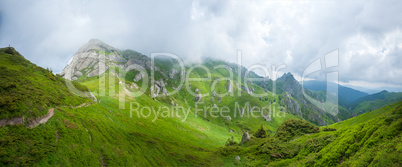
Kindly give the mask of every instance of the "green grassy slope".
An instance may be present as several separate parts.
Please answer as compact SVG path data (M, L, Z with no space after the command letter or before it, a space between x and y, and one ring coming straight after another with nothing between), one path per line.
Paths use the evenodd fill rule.
M114 96L99 97L100 103L94 103L89 106L78 108L71 107L85 103L89 104L92 100L75 96L68 91L62 78L27 61L14 50L10 54L2 52L1 58L2 70L12 71L14 75L2 74L2 81L11 81L16 85L10 88L3 85L11 82L2 82L2 90L1 98L8 97L17 98L11 102L17 103L18 109L2 108L3 119L13 116L35 117L42 114L42 110L36 110L35 114L29 115L24 109L38 106L46 112L48 108L55 107L55 114L48 122L32 129L27 128L23 125L0 127L0 166L17 166L48 165L84 166L103 165L155 166L166 165L173 166L222 164L221 160L210 151L223 144L230 135L228 129L207 122L200 119L195 119L193 115L188 118L191 122L184 123L178 118L161 118L153 122L153 117L145 118L139 118L127 110L119 110L118 101ZM152 106L163 106L164 104L147 97ZM44 100L52 99L48 96L64 99L53 103ZM77 87L87 90L85 86L75 83ZM142 103L148 99L139 99ZM128 102L125 108L129 108ZM31 84L26 84L27 80Z
M75 83L75 86L83 90L88 89L98 97L98 102L93 102L89 99L76 96L69 92L62 78L27 61L24 65L19 63L26 59L13 50L12 54L2 52L1 59L2 69L13 70L14 75L3 74L0 76L8 81L13 81L16 86L10 88L3 86L1 97L20 97L12 101L18 104L18 110L3 108L1 119L10 118L15 116L36 117L45 113L50 108L55 108L53 117L49 121L31 130L24 125L0 127L0 166L31 166L35 164L43 166L98 166L103 165L118 166L220 166L225 164L225 159L214 150L224 145L226 140L232 136L236 141L240 141L242 130L248 130L252 131L262 124L267 127L273 133L283 121L298 118L290 114L280 117L272 117L271 121L267 122L260 117L253 118L235 117L233 112L227 114L232 117L231 122L223 117L204 116L203 114L195 114L194 97L184 91L169 97L150 98L148 91L142 96L134 98L126 95L137 91L129 87L131 93L119 86L134 83L125 79L131 75L120 76L114 74L120 70L116 67L111 67L104 75L87 78L80 78L79 82L86 86ZM142 107L171 107L172 101L181 106L190 107L190 113L184 122L184 114L173 115L171 111L167 112L171 117L156 117L152 114L148 117L138 117L136 111L130 109L130 102L137 102ZM268 100L248 96L243 90L242 96L224 96L219 104L217 96L214 100L204 96L200 107L216 105L220 106L227 106L232 110L236 101L243 105L247 102L252 106L267 106ZM207 91L211 87L211 83L193 82L192 87L193 91L197 88L201 91ZM119 109L119 98L125 94L125 109ZM223 76L224 71L217 70L212 72L215 79ZM218 93L226 91L226 83L222 82L217 88ZM37 106L42 107L34 112L26 112L25 108L32 108ZM203 72L199 70L195 70L193 77L202 76ZM99 89L99 81L104 79L106 87ZM53 97L59 99L53 103L45 100ZM84 103L92 105L77 108L73 107ZM273 102L278 98L271 94L268 98ZM175 80L169 80L168 84L175 85ZM14 56L19 56L17 61L11 61ZM274 105L275 110L279 110L280 105ZM106 96L99 96L100 92L105 93ZM28 89L30 96L24 94ZM229 132L229 128L235 131L233 133ZM157 78L164 75L156 74ZM31 84L25 84L28 80ZM1 104L9 104L8 101ZM109 70L113 68L115 72Z
M402 101L371 112L325 127L320 127L320 131L314 131L318 128L311 125L307 125L301 121L290 120L282 124L275 136L261 139L255 138L249 142L240 146L232 146L221 148L219 153L227 157L227 162L233 164L248 166L259 166L263 165L274 166L399 166L402 162L402 145L401 141L402 137L401 133L402 129ZM240 156L240 160L235 160L234 156Z
M123 72L120 68L111 66L103 75L88 78L82 77L74 85L82 90L89 90L98 98L97 102L73 95L66 87L63 79L27 61L14 50L8 51L1 49L1 68L3 72L0 76L8 82L1 82L1 99L17 97L13 101L2 101L1 119L17 116L36 117L43 114L50 108L55 108L55 114L49 121L31 130L24 125L0 127L0 166L140 166L231 166L235 165L254 166L268 165L321 166L333 166L339 164L346 166L365 163L393 165L401 163L401 112L402 102L373 111L354 118L325 127L317 127L288 113L281 116L271 115L272 120L268 122L261 117L243 117L235 116L236 102L241 107L260 107L269 106L277 112L283 110L279 103L279 97L269 92L265 97L253 97L240 87L246 83L237 81L238 72L244 75L244 70L234 71L233 96L229 94L223 97L213 96L213 90L218 94L227 93L228 82L224 80L216 82L216 89L212 89L215 80L229 76L226 68L214 69L216 65L229 65L218 61L208 61L204 64L211 72L211 81L190 82L190 91L211 94L203 97L198 104L194 97L184 87L176 95L152 98L148 88L141 97L131 97L130 95L140 93L138 89L129 86L135 83L140 87L142 81L133 82L136 71ZM181 110L177 113L173 110L159 113L158 117L146 110L129 110L132 103L139 104L139 108L146 107L153 109L183 106L189 113L187 118ZM231 110L223 116L205 115L195 109L214 106L227 107ZM240 141L244 129L253 136L250 142L223 147L228 138L233 137L234 143ZM166 74L155 72L156 80L165 80L169 91L178 86L178 79L165 79ZM207 77L205 70L198 68L188 75L192 78ZM250 84L255 94L266 92L262 87ZM160 59L160 68L169 72L172 67ZM265 132L270 137L264 138L256 138L257 134ZM15 104L16 108L9 108L8 104ZM27 108L40 108L36 110L24 110ZM123 102L124 109L120 109L120 102ZM240 156L240 161L235 160L234 156ZM336 129L336 131L324 131L324 129ZM6 86L12 82L16 86ZM84 103L89 105L74 107ZM249 115L249 108L244 112ZM378 158L386 154L386 158ZM124 96L124 101L118 100ZM230 121L225 116L231 116ZM262 125L264 130L258 130ZM106 87L99 87L102 83ZM45 101L53 98L57 100ZM167 114L166 118L160 115Z
M35 65L28 61L13 48L9 47L0 49L0 118L10 118L23 116L26 117L37 117L46 114L51 107L67 105L78 105L83 102L90 100L88 99L80 98L75 96L67 89L63 78L56 76L49 70ZM76 88L82 91L87 91L86 87L81 86L75 82L73 82Z

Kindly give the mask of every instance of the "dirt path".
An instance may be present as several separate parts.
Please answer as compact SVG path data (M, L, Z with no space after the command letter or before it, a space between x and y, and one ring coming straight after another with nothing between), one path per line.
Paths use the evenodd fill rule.
M1 119L0 122L0 127L8 125L15 125L26 124L26 127L30 128L34 128L39 125L42 124L46 123L54 114L54 108L50 108L47 114L38 118L28 119L27 124L24 117L18 117L7 119ZM68 107L71 108L76 108L87 107L91 105L91 103L84 103L80 105L73 107ZM60 108L68 108L64 106L62 107L57 107L57 109Z
M37 118L28 120L28 124L26 126L29 128L33 128L39 125L39 124L46 123L54 114L54 108L52 108L48 110L48 114L47 114L44 116Z

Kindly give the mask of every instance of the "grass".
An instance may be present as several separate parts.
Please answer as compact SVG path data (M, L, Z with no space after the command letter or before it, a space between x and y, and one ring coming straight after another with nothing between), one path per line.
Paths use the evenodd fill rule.
M211 94L201 98L202 104L197 104L193 96L185 88L172 96L151 98L148 88L141 97L133 97L129 95L143 93L135 88L123 87L134 83L141 87L142 80L134 82L136 71L123 72L120 68L112 66L102 75L86 78L81 78L73 84L81 90L90 90L99 100L90 106L78 108L70 107L90 102L90 99L76 96L69 91L61 77L52 74L51 70L44 69L29 62L13 49L5 48L0 50L0 67L1 119L19 116L30 118L45 114L48 108L55 108L55 114L49 121L30 130L23 125L0 127L0 166L183 166L261 166L265 165L278 166L331 166L340 165L349 166L378 164L390 166L401 163L401 102L351 119L321 128L319 133L316 126L288 113L283 116L271 115L272 120L268 122L261 117L235 117L236 105L246 108L244 113L248 114L247 104L251 107L262 107L271 105L271 110L280 111L279 97L269 92L265 97L255 97L246 93L240 86L245 84L237 80L237 72L234 72L233 96L229 94L221 97L213 96L212 86L217 79L227 77L228 70L211 68L211 81L191 82L191 91ZM172 107L172 101L176 105L185 107L190 112L185 120L183 113L176 115L174 111L167 111L168 117L156 117L151 113L149 117L137 116L138 110L130 110L130 103L138 103L140 107L158 108L163 107L168 108ZM196 103L200 108L216 105L220 107L227 106L231 112L226 113L231 119L196 113ZM165 79L166 75L160 71L155 74L156 79L166 81L168 91L178 86L178 79ZM227 93L227 80L217 81L215 91L219 94ZM204 69L197 68L189 75L193 77L207 77ZM243 131L248 131L251 136L251 141L239 145ZM260 86L252 85L255 94L266 92ZM211 67L224 62L210 61L204 65ZM171 66L162 66L163 71L169 71ZM123 106L118 102L120 97L124 97ZM137 56L134 52L126 51L128 55ZM229 138L232 143L224 146ZM336 131L322 131L329 128ZM240 156L240 160L235 160L235 156ZM240 92L241 96L236 95Z
M53 74L51 70L36 66L27 60L13 48L2 48L0 51L0 118L10 118L23 116L26 117L38 117L47 113L47 109L55 106L72 105L78 105L84 101L88 101L88 99L81 98L74 95L66 88L64 79L58 76ZM88 91L87 88L75 82L72 82L78 90L84 91Z
M0 128L0 166L30 166L34 165L47 166L91 166L104 164L111 166L223 166L226 160L214 150L225 145L225 141L232 136L235 141L240 141L242 130L246 129L251 130L262 124L273 132L285 119L298 118L289 114L281 118L273 118L271 122L266 122L261 118L235 118L232 112L228 114L233 118L231 122L221 117L216 118L195 114L194 97L184 91L180 91L176 96L151 98L148 91L142 96L135 98L130 97L124 89L119 89L125 84L133 84L132 80L127 80L123 75L119 77L111 74L123 71L113 66L103 75L87 78L80 78L78 83L72 83L82 91L89 90L95 94L99 103L95 103L87 107L77 108L71 108L90 101L90 99L76 96L68 91L62 78L45 69L37 66L26 60L14 50L11 54L2 52L1 56L2 78L7 79L2 84L2 98L8 96L19 99L12 101L17 103L26 102L15 109L4 108L1 119L22 116L29 118L44 115L48 108L55 108L55 115L47 122L33 129L29 129L22 125L16 126L7 125ZM146 118L137 116L135 111L130 112L130 102L136 102L145 107L170 107L172 101L181 106L190 106L190 113L186 121L182 121L184 115L164 118L151 116ZM252 105L265 105L269 102L246 95L252 101L245 100L244 96L238 97L223 97L220 104L216 96L213 101L209 101L209 97L204 97L201 107L210 106L215 103L221 106L226 105L234 110L234 102L239 101L243 106L247 101ZM197 87L201 92L206 92L211 86L211 82L192 83L193 92ZM125 109L119 109L119 100L120 95L125 95ZM222 92L226 90L225 82L221 82L217 89ZM176 80L167 80L169 87L178 84ZM197 77L203 75L200 70L195 70L193 76ZM222 76L221 72L214 72L213 77L218 78ZM124 75L131 78L135 76L132 71ZM105 87L99 89L99 81L104 81ZM160 73L156 73L157 79L165 76ZM13 82L17 87L5 85ZM26 109L35 107L39 109L31 111ZM269 99L275 99L274 95L270 95ZM229 128L234 130L234 134L229 132ZM56 100L48 102L51 98L56 98ZM107 96L102 96L98 94L103 93ZM5 104L12 104L7 101ZM24 83L29 81L29 85ZM66 106L61 108L57 106Z
M253 138L249 143L221 148L218 152L222 155L228 158L228 163L246 166L260 166L264 165L273 166L399 166L402 162L402 146L401 142L402 118L402 101L395 104L370 112L348 120L324 127L320 127L320 132L315 131L314 125L298 120L294 120L285 121L278 130L275 136L261 139L259 138ZM234 156L241 156L241 161L234 160ZM302 129L309 129L307 131Z

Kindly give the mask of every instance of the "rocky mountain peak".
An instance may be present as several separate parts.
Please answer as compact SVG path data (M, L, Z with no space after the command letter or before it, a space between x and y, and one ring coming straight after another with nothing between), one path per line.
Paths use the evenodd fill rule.
M107 44L100 40L96 39L91 39L78 50L74 55L72 60L63 70L60 74L64 78L72 80L76 80L82 76L89 77L97 76L102 74L109 69L110 66L113 66L121 68L126 71L130 71L132 69L137 69L143 67L147 69L151 69L151 63L150 58L135 51L131 50L119 50ZM143 72L136 75L136 80L140 80L144 76ZM154 71L160 71L156 66Z
M278 81L282 80L291 79L295 80L294 75L293 77L293 73L292 75L289 71L288 73L284 73L282 76L277 79Z
M79 53L90 51L96 50L101 51L114 52L118 50L98 39L91 39L76 52Z
M123 63L128 62L120 53L117 49L97 39L91 39L76 52L73 57L71 63L66 66L63 70L60 75L67 79L76 80L83 75L90 77L102 74L112 65L119 67L123 67ZM99 65L102 64L102 66Z

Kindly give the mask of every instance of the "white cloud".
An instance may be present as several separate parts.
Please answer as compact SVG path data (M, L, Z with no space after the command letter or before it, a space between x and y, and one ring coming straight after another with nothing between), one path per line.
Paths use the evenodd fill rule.
M25 57L41 66L50 67L55 71L61 71L68 59L82 45L92 38L98 38L113 46L123 49L133 49L148 55L153 52L170 52L182 57L189 61L199 61L203 57L212 57L235 62L237 49L243 52L243 65L247 67L253 64L275 65L286 64L287 68L282 71L289 71L300 77L303 70L314 60L334 50L339 48L339 77L342 82L364 81L402 85L401 69L402 57L401 32L402 19L399 15L402 8L402 1L297 1L181 1L175 0L154 2L146 1L54 1L46 0L17 2L19 1L0 1L1 22L0 27L0 46L6 46L10 44L20 51Z

